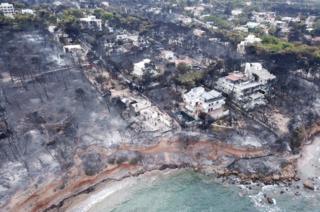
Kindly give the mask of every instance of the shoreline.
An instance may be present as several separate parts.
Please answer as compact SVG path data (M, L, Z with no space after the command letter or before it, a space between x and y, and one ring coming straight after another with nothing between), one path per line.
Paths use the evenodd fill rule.
M153 180L149 178L157 178L154 180L160 180L162 177L170 175L176 175L185 171L191 171L191 169L185 168L179 169L154 170L149 172L144 173L138 176L131 176L118 181L103 182L98 184L94 186L94 190L92 192L80 194L73 198L65 201L62 207L59 208L59 210L70 212L87 212L95 206L100 203L106 199L109 199L117 193L131 188L135 186L141 185L142 181L148 180L149 181ZM122 200L129 194L127 193L122 193ZM116 206L116 203L111 204Z
M308 199L310 195L317 195L313 192L311 193L303 187L302 182L300 181L287 184L282 182L275 183L270 185L257 182L249 181L247 183L243 184L239 178L235 176L231 177L220 177L211 175L207 175L189 168L180 168L176 169L155 170L137 176L131 176L119 181L115 181L97 184L92 192L79 195L65 202L62 207L59 208L59 211L74 212L88 212L95 211L98 207L99 209L107 207L111 210L116 208L132 198L134 198L134 193L141 188L153 186L153 182L157 181L160 182L168 177L172 177L189 172L195 173L207 178L208 176L211 183L216 183L224 187L232 187L237 191L236 195L242 198L249 198L251 203L256 209L260 209L263 211L272 208L277 212L280 206L277 203L284 196L295 198L304 198Z
M208 173L190 168L179 168L175 169L155 170L145 172L140 175L136 176L130 176L119 181L106 182L101 182L94 186L94 190L92 192L81 194L70 199L65 201L63 205L60 209L64 211L73 212L78 211L85 212L89 210L97 204L109 198L116 193L120 191L129 187L136 186L139 184L139 179L147 177L151 175L158 177L167 174L175 174L180 173L187 170L193 171L200 174L208 174ZM214 175L213 178L220 183L223 184L233 185L238 187L247 191L243 193L239 193L239 196L248 195L250 198L261 196L264 188L270 186L280 187L278 189L282 188L288 192L295 193L296 196L300 195L299 191L294 191L298 188L303 188L302 181L298 180L299 181L294 180L290 182L285 186L280 180L280 184L276 182L272 184L264 184L263 181L261 187L262 191L254 197L254 195L244 194L251 190L252 185L256 186L258 184L248 181L243 184L243 182L239 176L235 175L220 175L216 173L210 173ZM304 144L301 151L301 158L297 160L296 168L299 169L299 161L305 157L304 153L309 146L315 145L315 142L320 141L320 136L315 134L309 142ZM261 204L262 200L269 201L265 199L271 197L263 197L263 196L259 199L260 203L258 204L254 198L253 202L256 206ZM301 173L297 173L297 174L300 179ZM276 203L274 199L271 198L274 203L271 204ZM120 183L123 186L119 186ZM121 194L125 196L125 194Z
M107 168L95 175L91 176L86 176L80 164L67 174L69 178L66 182L61 179L57 179L50 181L45 185L39 189L27 190L19 193L18 192L5 209L36 211L57 211L74 200L81 201L81 197L92 194L100 185L104 185L111 182L122 182L123 179L139 176L150 172L157 172L169 169L180 169L187 168L203 174L216 176L226 180L237 178L231 184L247 185L251 182L258 182L267 184L275 184L283 182L288 184L297 180L296 176L295 163L296 159L288 159L287 161L285 156L277 156L274 160L278 163L278 159L286 162L287 166L282 167L271 175L266 175L266 173L254 174L233 170L232 165L242 160L250 162L255 160L258 161L265 161L276 156L269 155L268 151L256 149L248 149L233 147L229 145L225 145L212 141L209 142L201 140L195 141L191 139L171 139L159 141L152 146L137 148L139 147L131 147L127 145L107 153L102 159L108 162ZM216 164L208 163L208 161L216 161ZM111 164L121 159L120 163ZM248 168L252 169L250 163Z

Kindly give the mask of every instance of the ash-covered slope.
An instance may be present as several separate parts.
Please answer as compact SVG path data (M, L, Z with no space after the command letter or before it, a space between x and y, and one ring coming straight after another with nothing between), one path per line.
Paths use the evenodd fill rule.
M33 32L29 33L16 33L11 37L2 32L4 39L0 39L2 48L0 65L1 75L1 92L0 99L1 103L0 156L0 196L2 205L10 195L32 183L35 187L39 183L47 180L47 176L61 175L67 170L74 165L73 156L77 149L94 144L98 144L102 146L108 146L125 142L132 137L130 130L124 130L127 124L112 107L108 106L105 101L92 87L83 75L81 68L73 65L71 60L41 32Z

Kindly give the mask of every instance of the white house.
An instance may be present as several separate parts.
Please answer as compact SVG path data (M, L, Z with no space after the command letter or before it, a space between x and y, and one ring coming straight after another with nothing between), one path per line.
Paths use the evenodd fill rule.
M276 20L276 13L274 12L253 12L253 16L252 19L256 22L261 23L265 23L274 24Z
M54 34L54 33L57 28L57 26L51 25L48 26L48 31L53 34Z
M249 32L248 27L244 26L237 26L239 27L235 27L234 30L237 31L244 32L248 32L248 30Z
M198 37L202 37L205 33L206 32L200 29L194 29L193 31L193 35L197 36Z
M137 34L132 34L125 32L124 34L120 34L116 35L116 41L122 41L124 43L131 43L135 46L139 46L139 35Z
M254 29L260 26L262 24L255 22L249 22L245 25L249 28L247 29Z
M230 96L236 104L246 110L250 110L257 106L267 104L265 96L269 91L271 84L270 84L276 77L267 70L263 68L260 63L246 63L244 72L240 72L238 71L230 73L228 76L220 78L216 84L216 88L226 94Z
M215 90L207 91L202 87L197 87L192 89L188 92L184 94L183 93L183 98L185 105L186 113L192 116L197 119L198 119L200 114L203 113L210 115L212 118L217 119L221 118L227 115L228 115L229 111L225 109L225 99L220 92L219 92Z
M248 76L258 76L256 77L255 77L255 81L259 82L263 84L266 84L271 81L275 79L276 78L275 75L271 74L267 69L263 68L262 64L260 63L246 63L245 66L245 74Z
M259 37L258 39L254 34L249 34L245 39L244 41L243 41L238 44L237 49L238 53L243 54L245 54L246 53L245 48L250 45L257 44L255 43L260 43L262 41Z
M1 3L0 6L0 12L2 12L5 16L12 17L13 17L14 13L15 15L15 10L13 4L5 3Z
M63 49L65 53L78 53L82 52L83 49L82 49L81 45L77 44L73 45L67 45L63 46Z
M129 112L128 116L131 120L130 122L137 123L133 125L139 125L133 128L138 131L155 131L164 132L170 130L174 122L169 115L160 111L158 107L153 105L149 100L139 96L131 96L129 97L121 97L121 101L128 106L127 112Z
M85 28L92 29L97 28L100 32L102 29L102 21L101 19L97 19L96 16L89 16L85 18L80 18L80 22L82 27Z
M307 32L308 31L312 31L313 29L316 18L316 16L310 16L306 19L305 23Z
M109 2L105 1L103 1L102 3L101 1L101 6L106 9L110 7L110 6Z
M242 14L243 12L243 10L239 8L235 9L231 11L232 16L238 16Z
M31 9L23 9L22 8L21 13L24 14L34 15L34 11Z
M176 22L180 22L184 25L188 25L192 23L192 18L191 18L187 16L181 15L175 15L174 19L175 19Z
M290 28L288 23L290 22L282 21L276 21L276 26L280 31L281 36L283 36L283 37L287 35L288 35L289 31L290 33Z
M155 66L150 59L147 58L137 63L134 63L133 67L133 71L132 74L137 77L141 78L144 74L149 73L154 76L158 75L158 73Z

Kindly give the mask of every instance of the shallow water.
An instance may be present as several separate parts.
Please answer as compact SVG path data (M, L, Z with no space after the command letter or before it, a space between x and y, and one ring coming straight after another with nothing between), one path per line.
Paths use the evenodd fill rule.
M177 212L181 211L185 212L200 211L226 211L230 212L247 211L245 212L256 211L253 204L248 197L240 197L238 194L240 188L226 186L214 182L207 177L188 171L186 172L182 172L172 176L172 175L150 178L146 178L144 183L143 180L135 186L119 192L119 194L124 194L124 198L121 200L117 199L118 203L115 205L110 202L117 198L110 197L95 205L90 211L95 212L103 211L124 212L132 211L165 212L172 211Z
M134 181L126 182L122 188L95 204L88 210L91 212L105 212L109 211L116 212L138 212L142 211L155 212L196 212L200 211L227 212L237 212L242 211L249 212L254 211L269 212L278 211L282 212L291 211L307 212L320 211L320 197L318 192L300 190L301 195L295 196L295 190L287 190L284 195L279 193L287 187L275 186L254 187L250 190L243 186L224 185L211 178L189 171L179 171L174 173L168 172L167 174L159 173L154 175L141 177ZM266 194L274 199L275 204L270 206L263 195Z

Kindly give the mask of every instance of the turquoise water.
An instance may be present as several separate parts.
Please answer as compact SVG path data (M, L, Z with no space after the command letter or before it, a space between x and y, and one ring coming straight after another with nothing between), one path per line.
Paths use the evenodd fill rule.
M223 211L230 212L247 211L245 212L254 211L253 206L249 199L241 198L235 190L223 186L206 180L198 175L193 173L187 173L187 174L175 176L169 179L166 179L156 183L148 188L144 188L135 193L133 198L128 200L111 211L117 212L140 211L144 211L165 212L172 211L176 212L181 211L185 212L208 211Z
M257 187L251 190L233 185L224 185L215 181L211 178L189 171L183 171L173 174L152 176L141 178L129 186L125 186L107 198L93 206L89 211L92 212L105 212L109 211L116 212L251 212L255 211L268 212L293 212L297 211L302 212L316 212L320 211L320 198L318 192L303 192L298 196L294 195L294 191L288 191L284 194L280 194L280 191L285 189L284 187L272 186ZM273 197L276 204L272 205L267 203L264 194Z
M256 211L253 204L247 196L247 198L241 197L238 194L239 190L235 187L227 187L212 181L208 178L192 172L184 172L177 175L164 177L156 180L151 183L148 180L144 186L142 181L135 188L124 191L131 194L122 200L113 208L102 203L91 209L90 211L132 212L138 212L142 211L151 212L189 212L214 211L236 212L243 211L247 212Z

